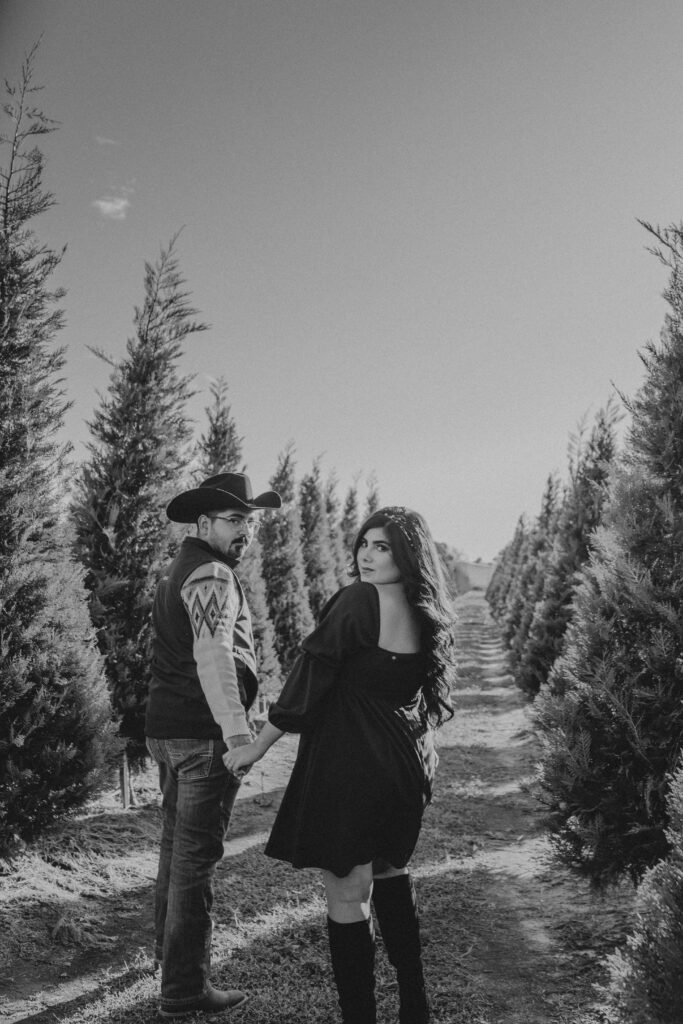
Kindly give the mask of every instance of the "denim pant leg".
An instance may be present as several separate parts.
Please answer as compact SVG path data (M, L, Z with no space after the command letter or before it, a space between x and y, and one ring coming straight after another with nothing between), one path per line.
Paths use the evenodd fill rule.
M223 854L223 843L240 782L224 768L221 755L226 749L221 741L184 739L150 740L148 746L159 767L160 786L163 794L163 824L155 900L156 937L155 952L162 954L161 992L164 1003L179 1004L193 999L207 990L209 982L213 892L212 882L215 866Z

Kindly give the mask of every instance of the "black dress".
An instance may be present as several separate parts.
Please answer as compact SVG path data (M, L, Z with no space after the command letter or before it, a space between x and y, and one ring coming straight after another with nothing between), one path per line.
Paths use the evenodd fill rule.
M356 865L381 858L398 868L406 865L417 843L424 807L429 800L436 757L420 691L426 681L427 659L422 652L411 654L392 653L378 647L380 620L378 593L374 585L358 581L340 590L324 607L318 628L307 638L278 699L268 712L271 723L285 732L301 732L297 758L264 853L290 863L295 867L319 867L343 877Z

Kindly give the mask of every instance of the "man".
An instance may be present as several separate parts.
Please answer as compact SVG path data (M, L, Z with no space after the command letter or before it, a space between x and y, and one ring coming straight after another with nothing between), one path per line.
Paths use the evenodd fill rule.
M257 694L256 666L250 612L234 569L250 543L258 525L258 510L280 508L280 495L270 490L253 498L249 477L240 473L224 473L207 479L196 488L179 494L168 504L167 515L174 522L196 524L196 537L186 537L158 586L153 607L153 658L146 716L147 745L157 763L163 800L163 823L155 902L155 956L161 963L161 1017L179 1017L198 1011L216 1015L244 1003L246 995L238 990L217 991L210 983L212 881L216 863L222 858L224 839L241 779L227 770L222 758L228 751L252 740L246 715Z

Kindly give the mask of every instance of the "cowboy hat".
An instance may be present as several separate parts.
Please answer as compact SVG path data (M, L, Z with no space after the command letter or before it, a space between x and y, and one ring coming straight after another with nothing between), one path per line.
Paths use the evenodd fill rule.
M168 518L175 522L184 523L194 523L200 515L230 509L236 509L242 511L250 511L260 509L276 509L281 507L281 497L276 491L267 491L253 498L251 484L247 475L242 473L222 473L206 479L196 488L183 492L172 499L166 510Z

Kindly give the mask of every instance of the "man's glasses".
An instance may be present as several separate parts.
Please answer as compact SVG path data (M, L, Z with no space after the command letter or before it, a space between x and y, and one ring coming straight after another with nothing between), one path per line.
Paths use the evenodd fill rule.
M213 515L209 517L212 520L221 520L227 522L231 527L236 528L244 524L252 534L257 533L261 522L259 518L243 518L239 516L227 516Z

